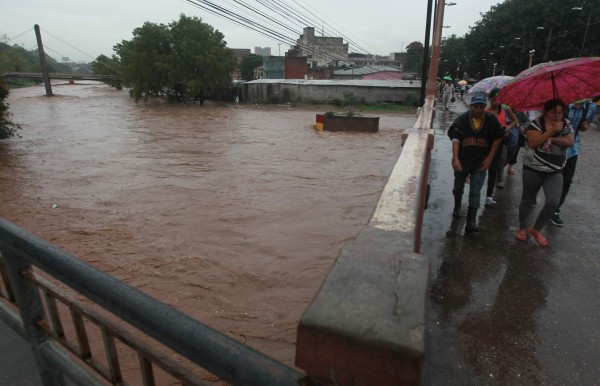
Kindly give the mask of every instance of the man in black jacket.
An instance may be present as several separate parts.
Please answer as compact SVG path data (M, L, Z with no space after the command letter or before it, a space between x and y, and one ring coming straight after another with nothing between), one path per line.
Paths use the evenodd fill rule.
M466 180L470 175L469 203L465 233L479 232L476 222L477 211L480 206L480 195L487 171L502 140L504 132L498 120L494 114L485 111L487 100L484 94L475 94L471 99L469 111L458 116L448 130L448 135L452 141L452 166L454 170L454 184L453 193L455 201L453 216L460 217L462 197Z

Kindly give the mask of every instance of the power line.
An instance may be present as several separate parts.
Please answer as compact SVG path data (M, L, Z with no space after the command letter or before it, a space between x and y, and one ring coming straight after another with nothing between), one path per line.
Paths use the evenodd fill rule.
M23 32L18 34L13 37L8 39L8 43L9 42L18 38L34 30L31 28Z
M345 55L338 53L332 53L297 41L287 35L286 32L291 32L297 35L301 35L298 31L266 14L262 11L238 0L233 0L237 3L240 4L258 16L262 19L275 24L275 26L266 26L255 21L247 18L231 10L213 3L207 0L184 0L187 2L210 13L228 20L242 27L252 30L270 38L273 38L278 41L285 42L293 46L299 46L304 49L313 54L318 54L325 59L335 60L346 59ZM288 14L281 11L276 13L287 18ZM269 10L274 11L273 8L258 1ZM311 38L308 43L313 43L318 42ZM282 29L287 31L283 33Z

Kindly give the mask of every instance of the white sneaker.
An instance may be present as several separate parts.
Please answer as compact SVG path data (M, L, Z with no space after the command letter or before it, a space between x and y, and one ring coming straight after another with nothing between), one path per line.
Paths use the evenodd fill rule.
M496 201L494 201L493 197L486 197L485 202L485 206L492 207L494 207L496 205Z

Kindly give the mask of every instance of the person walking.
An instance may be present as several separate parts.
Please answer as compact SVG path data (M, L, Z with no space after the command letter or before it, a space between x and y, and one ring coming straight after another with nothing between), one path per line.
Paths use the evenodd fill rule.
M518 122L517 128L519 133L518 138L518 144L516 150L513 155L508 161L508 166L507 173L510 175L515 175L514 166L518 161L518 157L520 149L526 145L525 131L530 123L530 118L526 112L516 112L515 116L516 115Z
M504 132L495 115L485 111L487 100L486 96L482 94L475 94L471 99L468 111L461 114L455 119L448 130L448 135L452 142L452 167L454 171L454 184L452 193L455 201L452 214L456 219L461 216L462 197L466 180L470 175L470 182L467 217L465 233L479 232L476 220L477 212L480 206L481 193L487 170L490 166L502 139Z
M442 91L442 99L443 105L445 110L449 110L449 104L451 103L451 99L454 95L454 87L451 82L447 80L444 85Z
M567 118L570 122L574 132L574 145L568 149L566 154L567 160L563 172L563 181L561 197L556 211L551 218L552 224L560 227L564 226L564 222L560 216L560 209L566 198L571 186L574 175L581 146L581 141L580 132L584 132L589 128L595 114L596 104L587 100L582 100L569 105Z
M515 236L517 240L526 241L528 232L540 246L547 246L548 242L541 232L543 228L555 212L560 200L562 188L562 173L566 160L566 149L574 145L574 135L571 125L564 117L566 106L562 100L552 99L545 103L542 117L533 120L526 130L527 141L526 152L523 158L522 189L522 195L519 207L519 228ZM545 201L544 206L538 215L533 227L529 227L529 219L536 204L536 199L539 191L543 186Z
M518 148L518 129L516 128L518 121L515 115L509 107L501 104L498 95L501 88L494 88L489 93L489 99L490 107L486 110L496 115L504 131L504 139L497 152L491 167L488 170L488 176L485 205L489 207L493 207L497 204L493 197L494 187L496 186L501 189L504 188L504 168L509 160L511 159Z

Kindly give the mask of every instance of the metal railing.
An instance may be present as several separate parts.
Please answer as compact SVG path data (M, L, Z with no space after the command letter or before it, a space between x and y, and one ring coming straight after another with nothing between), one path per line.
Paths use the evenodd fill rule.
M0 220L0 274L2 286L0 290L0 317L31 344L44 386L65 385L65 377L79 385L126 385L121 370L118 345L123 345L137 353L141 378L145 386L155 385L153 368L157 366L184 385L206 385L211 384L175 360L168 357L154 345L147 343L144 338L151 337L160 346L171 350L198 367L231 384L268 386L305 384L303 373L278 362L222 333L217 331L99 270L5 220ZM101 333L102 349L93 349L87 333L93 325ZM78 300L51 282L56 280L90 300L92 304ZM69 339L65 333L67 319L75 338ZM110 314L127 323L127 328L120 322L113 322ZM106 366L97 352L104 353ZM136 329L136 333L128 331L132 327ZM69 312L59 312L63 308Z

